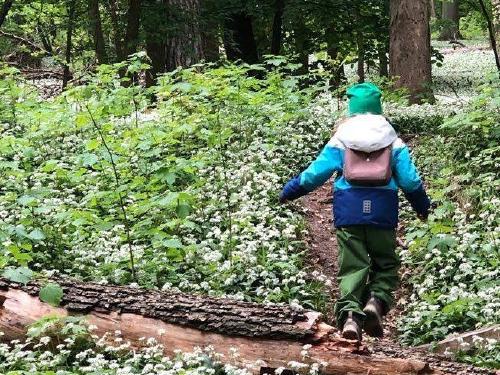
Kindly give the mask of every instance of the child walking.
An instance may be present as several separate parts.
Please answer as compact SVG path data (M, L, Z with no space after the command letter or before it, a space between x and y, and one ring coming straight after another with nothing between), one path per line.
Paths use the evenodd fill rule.
M370 83L361 83L347 89L348 103L348 118L340 124L335 134L308 168L286 184L280 195L280 202L296 199L312 191L323 184L335 173L333 208L339 253L338 279L340 290L340 297L335 306L337 324L345 338L360 340L362 327L369 336L379 337L383 335L382 317L387 313L393 302L392 293L398 285L398 272L400 261L396 252L396 229L398 221L398 187L402 190L421 220L427 219L430 203L408 148L397 135L392 126L382 114L381 93L378 87Z

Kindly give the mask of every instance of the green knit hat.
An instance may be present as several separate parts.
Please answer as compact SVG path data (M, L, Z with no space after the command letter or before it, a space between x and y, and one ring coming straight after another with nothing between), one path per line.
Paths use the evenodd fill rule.
M349 99L349 116L368 113L373 114L382 114L381 96L382 94L379 88L372 83L361 83L350 87L347 91L347 96Z

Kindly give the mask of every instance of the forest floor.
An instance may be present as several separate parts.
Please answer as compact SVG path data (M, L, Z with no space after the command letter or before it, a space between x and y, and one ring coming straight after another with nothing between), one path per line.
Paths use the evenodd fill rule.
M330 181L301 200L307 222L308 232L307 245L308 249L307 256L308 265L313 269L325 275L328 281L328 288L332 301L332 305L327 310L325 318L328 323L334 325L333 304L339 293L338 284L336 279L338 250L333 224L332 207L332 181ZM428 362L431 367L450 374L463 375L488 374L495 374L494 370L475 367L461 363L451 361L446 357L413 348L402 347L397 340L397 320L404 311L404 306L407 289L403 283L398 290L395 297L396 304L387 316L384 323L384 339L374 339L364 335L363 341L371 355L379 357L402 358L411 358ZM401 280L405 279L403 274L412 271L403 267L400 271Z

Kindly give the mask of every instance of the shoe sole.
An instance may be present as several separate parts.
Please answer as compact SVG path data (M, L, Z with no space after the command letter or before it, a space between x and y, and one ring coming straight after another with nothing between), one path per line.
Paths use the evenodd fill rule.
M361 341L361 340L358 335L357 332L348 330L349 331L346 331L342 332L342 337L345 339L352 340Z
M364 329L366 333L370 336L375 337L383 337L383 328L381 319L379 317L377 312L372 309L368 307L363 310L366 315L366 319L364 325Z

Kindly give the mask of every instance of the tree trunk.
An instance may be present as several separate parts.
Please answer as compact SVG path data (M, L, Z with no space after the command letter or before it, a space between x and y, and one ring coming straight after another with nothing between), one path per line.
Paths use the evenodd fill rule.
M76 0L67 0L66 7L67 5L68 18L66 38L66 43L65 64L63 73L63 77L62 88L64 89L67 85L67 84L71 77L70 68L71 59L72 53L72 38L74 26L76 6Z
M365 82L365 52L364 39L362 34L359 34L357 38L358 55L357 68L358 82L361 83Z
M346 80L344 66L344 64L339 62L339 57L338 40L336 37L336 33L333 27L329 26L326 31L327 53L329 57L332 61L330 69L332 78L330 80L330 86L336 89Z
M169 9L169 13L174 16L175 25L174 29L168 38L166 48L166 65L167 71L171 71L180 66L185 67L195 64L201 61L204 57L200 26L200 4L199 0L168 0Z
M107 64L108 60L102 27L100 11L99 6L99 0L89 0L88 4L89 8L89 16L91 27L91 33L92 33L97 62L100 64Z
M500 41L500 0L492 0L493 23L494 25L495 37L496 41ZM500 55L500 45L497 44L497 53L499 53Z
M166 38L168 18L167 7L167 0L146 0L141 18L143 19L143 28L145 33L146 51L151 61L151 66L146 75L146 86L149 87L155 84L158 74L164 73L166 70Z
M378 47L379 67L379 76L382 77L388 77L388 63L389 63L387 55L387 48L388 50L386 43L380 43Z
M108 332L119 330L124 338L135 348L144 345L141 337L152 337L164 346L165 355L173 356L175 350L190 352L196 347L212 346L215 352L223 354L222 359L236 366L247 367L255 373L260 373L262 369L288 368L291 361L309 364L322 363L321 373L326 375L349 374L393 375L400 374L437 374L426 363L416 360L371 357L352 341L334 339L329 335L333 328L321 322L319 313L294 310L286 306L264 305L231 300L145 290L144 289L87 284L58 280L64 290L62 307L56 308L42 302L37 298L41 286L33 282L25 286L0 279L0 330L6 334L0 338L4 342L23 338L29 325L47 315L65 316L69 314L85 314L87 322L97 327L95 333L100 336ZM302 353L304 343L312 344L305 358ZM238 349L238 356L230 355L233 349Z
M442 20L447 22L444 25L439 37L440 40L456 40L461 38L459 31L459 0L443 0L442 3Z
M258 56L257 47L253 30L252 19L247 13L239 12L228 16L224 22L224 42L227 58L231 61L241 60L249 64L253 64L258 62Z
M0 27L2 26L11 7L12 7L13 3L14 0L5 0L0 11Z
M500 27L500 24L494 25L489 14L485 4L483 0L479 0L480 5L483 16L487 22L488 30L490 39L490 43L494 53L497 69L500 73L500 45L496 36L495 29L496 26L497 32ZM492 5L494 17L498 17L496 19L497 23L499 21L500 5L500 1L496 0L492 0Z
M295 20L293 27L295 52L298 56L298 63L302 66L298 71L299 74L306 75L309 71L309 61L310 39L309 37L310 33L305 22L305 19L301 18Z
M123 61L126 55L125 54L122 42L122 37L119 19L119 11L118 4L116 0L108 0L107 4L113 31L113 37L115 48L116 57L118 61Z
M274 55L279 55L281 51L282 41L282 29L284 9L285 5L284 0L275 0L275 11L273 21L272 35L271 54Z
M435 19L436 17L436 13L435 0L429 0L430 12L430 14L431 18Z
M125 56L121 56L120 60L124 60L130 55L136 52L137 47L138 43L140 20L141 0L129 0L129 6L127 14L127 24L125 37L124 44L124 48Z
M390 27L390 52L389 57L390 75L397 78L396 87L406 87L409 91L411 103L420 103L426 99L431 101L434 100L430 85L432 80L431 75L431 56L430 39L429 16L428 0L391 0L390 9L391 18Z

